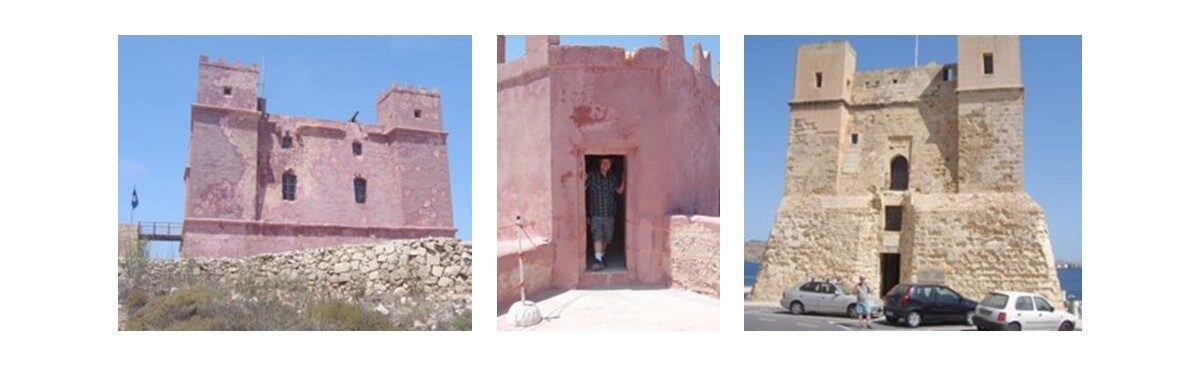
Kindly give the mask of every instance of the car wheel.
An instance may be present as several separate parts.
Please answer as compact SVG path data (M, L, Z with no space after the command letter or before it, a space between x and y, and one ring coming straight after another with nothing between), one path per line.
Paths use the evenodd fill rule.
M914 312L909 313L905 320L906 324L910 327L917 327L921 325L922 317L919 312Z
M796 301L790 304L789 310L792 314L799 315L803 314L805 311L804 306L800 301Z
M1008 331L1021 331L1022 329L1021 325L1018 323L1014 322L1007 325L1005 329Z
M857 311L857 306L856 304L852 304L847 307L847 316L851 318L856 319L859 317L859 313Z
M895 317L885 317L886 321L890 324L894 324L898 322L899 319Z
M1061 323L1058 329L1060 331L1073 331L1074 329L1074 324L1069 321L1068 321Z
M965 316L965 324L968 326L974 326L973 313L974 312L968 311Z

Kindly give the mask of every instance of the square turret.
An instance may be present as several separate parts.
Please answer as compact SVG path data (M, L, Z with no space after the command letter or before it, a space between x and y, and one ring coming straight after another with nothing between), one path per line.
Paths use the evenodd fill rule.
M437 131L442 131L440 95L437 89L428 89L424 87L415 88L411 86L401 87L397 85L393 85L380 96L376 104L377 112L377 123L381 126L414 128Z
M836 41L816 44L802 45L797 48L793 102L806 102L839 100L850 101L850 89L855 71L856 54L847 41Z
M957 41L958 71L959 76L958 85L958 91L983 89L1022 88L1020 49L1018 36L985 36L959 36Z
M258 95L259 68L256 64L244 65L236 61L231 64L222 59L210 63L208 56L201 55L199 61L199 74L196 103L202 105L253 111L261 111Z

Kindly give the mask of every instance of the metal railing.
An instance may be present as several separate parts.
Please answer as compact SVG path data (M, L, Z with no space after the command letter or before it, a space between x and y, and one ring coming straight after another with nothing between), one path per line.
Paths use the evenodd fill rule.
M139 239L158 240L172 240L177 241L181 240L183 226L181 223L167 222L138 222L138 233Z

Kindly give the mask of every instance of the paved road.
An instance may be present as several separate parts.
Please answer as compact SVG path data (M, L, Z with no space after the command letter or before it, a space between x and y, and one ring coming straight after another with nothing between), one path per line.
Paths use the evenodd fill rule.
M763 304L747 304L744 308L744 326L746 331L859 331L857 320L843 316L811 314L799 315L793 315L777 305ZM891 325L882 319L878 319L873 322L873 329L867 330L882 331L951 331L974 330L974 328L962 325L928 325L917 328L910 328L901 324Z

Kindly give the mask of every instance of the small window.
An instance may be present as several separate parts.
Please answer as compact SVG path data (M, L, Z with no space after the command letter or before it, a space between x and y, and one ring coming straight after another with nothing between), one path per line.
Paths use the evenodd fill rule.
M296 189L297 181L296 176L290 171L283 174L282 179L282 199L290 201L294 201L296 196Z
M903 191L908 189L909 168L909 164L907 160L904 156L898 155L890 162L891 173L890 171L890 182L889 189L895 191Z
M363 178L359 177L354 179L354 183L355 199L356 203L365 203L366 199L367 181Z
M292 146L293 140L291 136L289 135L284 135L280 141L281 148L286 149L290 149Z
M951 67L946 67L943 72L942 74L943 78L942 77L943 81L952 81L953 79L953 70L955 70Z
M422 116L422 112L420 109L416 109L415 111L414 109L414 118L421 118Z
M859 135L856 133L855 133L851 135L851 140L852 144L857 144L859 140Z
M353 155L357 156L361 156L362 154L362 144L356 141L352 143L352 151Z
M994 69L993 60L993 53L983 53L983 70L984 74L993 74Z
M903 207L901 206L885 206L885 231L901 231Z
M816 86L817 88L821 88L823 85L823 75L820 71L815 74Z
M817 283L813 282L810 282L803 285L799 288L800 291L811 292L816 292Z
M224 87L223 88L223 95L226 97L230 97L232 94L232 88L228 86Z
M1030 297L1026 296L1022 296L1017 299L1015 306L1016 310L1021 310L1030 311L1034 310L1033 302Z

